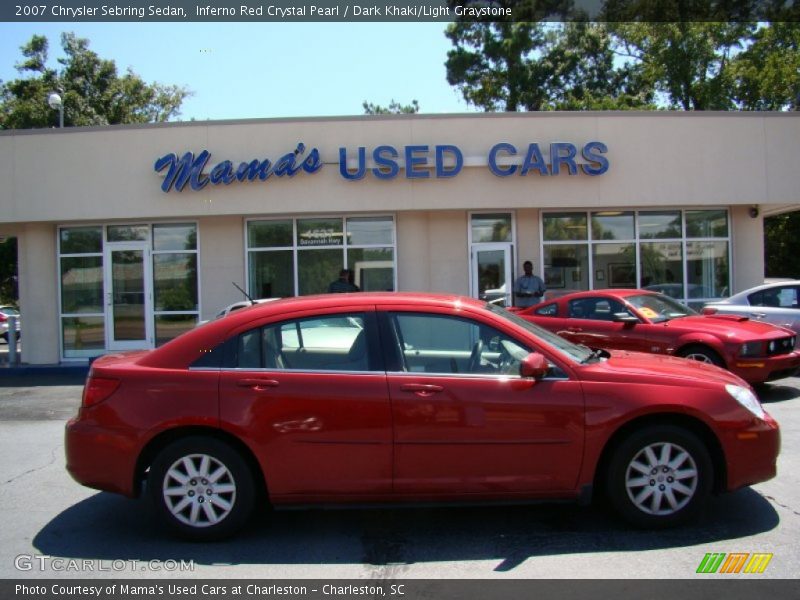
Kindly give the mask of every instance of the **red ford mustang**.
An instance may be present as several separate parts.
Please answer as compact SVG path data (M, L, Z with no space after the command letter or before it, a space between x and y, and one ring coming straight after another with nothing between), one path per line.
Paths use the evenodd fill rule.
M277 507L316 504L584 499L601 492L626 519L641 526L670 526L692 517L712 492L731 490L773 478L780 444L778 427L743 380L721 369L679 359L624 352L599 353L577 346L498 307L467 298L418 294L362 293L286 299L243 309L184 334L156 350L109 355L94 362L86 383L80 412L66 427L67 469L80 484L134 497L145 487L167 525L192 539L217 539L239 530L259 501Z
M796 336L791 330L733 315L702 315L664 295L643 290L609 289L573 293L517 312L520 316L578 344L593 348L614 349L680 356L726 368L753 384L795 375L800 367L800 352L794 351Z

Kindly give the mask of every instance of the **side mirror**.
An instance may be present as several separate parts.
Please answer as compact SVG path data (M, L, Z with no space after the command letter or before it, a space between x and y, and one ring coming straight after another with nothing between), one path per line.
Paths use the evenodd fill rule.
M520 368L520 375L524 378L532 378L537 380L543 378L546 374L549 368L549 364L546 358L542 355L538 353L530 353L521 361Z
M613 313L612 320L615 322L629 323L630 324L639 323L639 319L636 317L626 312Z

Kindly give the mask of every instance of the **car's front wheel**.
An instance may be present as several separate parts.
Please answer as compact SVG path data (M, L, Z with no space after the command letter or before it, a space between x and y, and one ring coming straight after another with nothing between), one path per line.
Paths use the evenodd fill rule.
M252 472L238 451L220 440L202 437L190 437L175 442L164 449L152 463L148 479L148 491L160 517L170 528L186 538L201 541L218 540L232 535L242 527L250 516L254 507L255 490Z
M713 465L706 447L696 435L686 429L669 425L647 427L629 436L616 448L609 465L607 482L607 493L612 505L626 520L637 526L658 528L680 524L694 516L710 495L713 481Z

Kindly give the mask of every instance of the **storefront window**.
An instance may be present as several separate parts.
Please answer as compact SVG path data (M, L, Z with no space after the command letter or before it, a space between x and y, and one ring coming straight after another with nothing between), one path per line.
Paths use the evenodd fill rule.
M544 278L546 289L560 293L588 289L589 284L588 277L588 246L584 244L561 244L545 246L544 253Z
M297 254L299 295L327 293L329 284L338 277L341 270L344 266L343 255L342 251L337 249L309 249L305 250L299 250Z
M700 211L686 211L686 220L687 238L723 238L728 236L728 219L726 210L704 210Z
M327 293L329 284L338 278L342 267L353 270L355 284L365 291L386 290L392 291L395 287L395 224L392 216L370 216L366 217L330 217L272 220L256 220L247 222L248 290L253 297L264 298Z
M634 237L634 216L633 212L608 211L592 213L591 221L592 227L592 240L632 240Z
M96 227L74 227L61 229L59 233L60 249L60 254L75 254L98 253L102 252L102 228L98 226Z
M90 313L103 313L103 279L102 256L72 256L61 258L61 301L62 313L67 314Z
M642 239L657 239L682 238L681 211L644 211L639 213L638 217L639 227L639 237Z
M105 350L105 323L103 315L92 317L62 317L62 340L65 357L72 358L97 356Z
M636 275L636 265L635 244L604 243L604 244L592 244L592 258L595 283L593 289L616 288L634 288L638 287Z
M641 287L647 289L660 292L677 299L684 299L682 242L641 242L640 247L640 256L642 277L641 282Z
M197 224L189 223L163 223L152 225L152 275L153 281L155 345L159 346L196 325L199 317Z
M686 244L687 262L687 283L689 290L689 298L716 298L728 296L729 267L728 242L718 241L705 241L699 242L693 241ZM689 302L689 306L693 308L702 306L703 302Z
M197 250L197 234L196 225L192 224L157 224L153 226L153 251L172 251Z
M354 271L355 279L359 284L361 291L394 291L394 253L392 248L355 248L348 250L347 255L349 268Z
M542 218L545 278L549 296L577 289L630 288L639 287L666 294L696 308L701 307L704 301L727 296L729 289L729 238L728 211L724 209L702 210L612 211L545 213ZM589 266L582 265L588 246L592 246ZM586 216L590 216L591 228L586 232ZM583 275L588 270L589 278Z
M149 238L150 227L147 225L121 225L117 226L108 226L107 231L107 241L112 242L141 241L147 241Z
M105 321L103 295L104 291L103 253L103 231L101 226L64 227L59 230L59 255L61 309L60 313L62 345L65 358L86 358L101 354L105 348Z
M512 220L511 215L506 213L496 214L482 214L472 214L471 221L471 227L472 243L508 242L512 242Z
M585 213L548 213L543 216L544 241L587 240L587 218Z
M267 298L286 297L294 295L293 250L277 250L271 251L251 252L249 258L249 267L250 295L255 298Z
M291 220L277 220L273 221L253 221L248 224L248 244L250 248L264 248L291 247L293 244L293 225Z
M153 258L153 272L155 299L155 311L198 311L197 274L197 255L193 253L165 253L163 254L155 254Z

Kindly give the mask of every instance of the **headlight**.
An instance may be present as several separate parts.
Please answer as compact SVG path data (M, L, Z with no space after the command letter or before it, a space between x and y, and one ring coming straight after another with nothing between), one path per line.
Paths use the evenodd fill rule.
M739 356L743 358L752 357L759 357L763 356L763 346L762 342L758 341L753 341L742 344L739 351Z
M763 420L766 414L758 400L751 390L737 385L728 384L725 387L728 393L742 406L758 418Z

